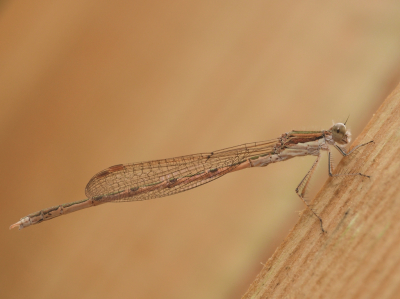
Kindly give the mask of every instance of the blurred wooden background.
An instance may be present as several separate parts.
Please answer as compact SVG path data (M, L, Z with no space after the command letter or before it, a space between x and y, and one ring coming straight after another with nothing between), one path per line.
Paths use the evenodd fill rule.
M214 150L247 142L271 139L293 129L326 129L335 121L344 121L350 114L349 125L354 135L358 134L384 98L400 80L400 1L337 1L330 3L315 1L200 1L40 1L4 1L0 3L0 182L2 190L0 228L0 298L239 298L296 221L303 207L294 190L313 162L313 158L296 159L259 169L246 170L226 176L210 184L175 196L144 202L105 205L58 218L20 231L8 231L8 226L29 213L61 203L83 199L85 185L95 173L114 164L144 161ZM310 197L320 188L327 176L326 156L316 175Z

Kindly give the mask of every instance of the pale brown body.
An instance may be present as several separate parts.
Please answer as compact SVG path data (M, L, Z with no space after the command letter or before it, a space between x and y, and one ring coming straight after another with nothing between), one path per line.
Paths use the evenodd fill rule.
M317 156L317 159L308 173L295 190L307 207L311 209L303 197L308 183L318 161L321 150L329 151L329 145L335 146L343 155L348 155L339 147L350 142L350 133L346 129L344 124L335 124L331 129L322 131L294 131L284 134L279 138L267 141L246 144L209 153L191 155L174 158L129 164L121 164L110 167L96 174L89 182L86 187L87 199L80 201L63 204L49 208L30 214L11 226L10 229L16 227L20 229L66 214L90 207L109 202L137 201L166 196L185 191L204 184L231 172L253 167L264 167L270 164L283 161L300 156ZM332 177L331 162L329 162L329 172ZM320 220L323 231L321 218L313 212ZM363 175L358 173L349 175Z

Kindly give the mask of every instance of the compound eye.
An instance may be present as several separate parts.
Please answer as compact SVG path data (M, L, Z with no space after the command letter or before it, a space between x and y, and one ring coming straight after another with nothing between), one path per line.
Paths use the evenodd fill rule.
M344 140L344 137L347 136L346 133L347 131L345 125L341 123L338 123L334 125L331 130L332 130L332 139L339 144L347 144L348 142Z

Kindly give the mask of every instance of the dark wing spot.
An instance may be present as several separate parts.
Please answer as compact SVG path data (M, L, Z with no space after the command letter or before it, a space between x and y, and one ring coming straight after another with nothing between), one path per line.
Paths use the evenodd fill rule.
M107 169L110 172L114 172L119 171L124 169L124 165L123 164L120 164L112 166Z
M106 176L110 174L111 173L107 170L105 170L95 176L98 178L101 178Z

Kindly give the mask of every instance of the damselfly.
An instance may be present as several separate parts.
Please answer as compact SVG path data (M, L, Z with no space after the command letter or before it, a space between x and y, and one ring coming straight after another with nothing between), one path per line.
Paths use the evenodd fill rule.
M293 131L284 134L278 138L260 142L248 143L212 152L184 156L173 158L136 163L114 165L96 174L89 182L86 187L85 192L88 198L83 200L59 205L30 214L11 226L10 229L17 227L21 229L66 214L90 207L110 202L120 202L139 201L167 196L192 189L214 180L228 173L252 167L264 167L270 164L287 160L295 157L312 155L317 157L311 168L295 190L298 195L307 207L319 219L322 231L324 232L322 220L311 208L304 197L310 179L320 159L321 151L327 151L329 159L329 176L351 175L368 176L360 173L342 174L333 174L330 146L334 147L344 156L351 154L354 150L373 142L373 141L356 146L351 152L345 152L344 148L350 141L351 134L346 128L345 123L336 123L329 130L315 131Z

